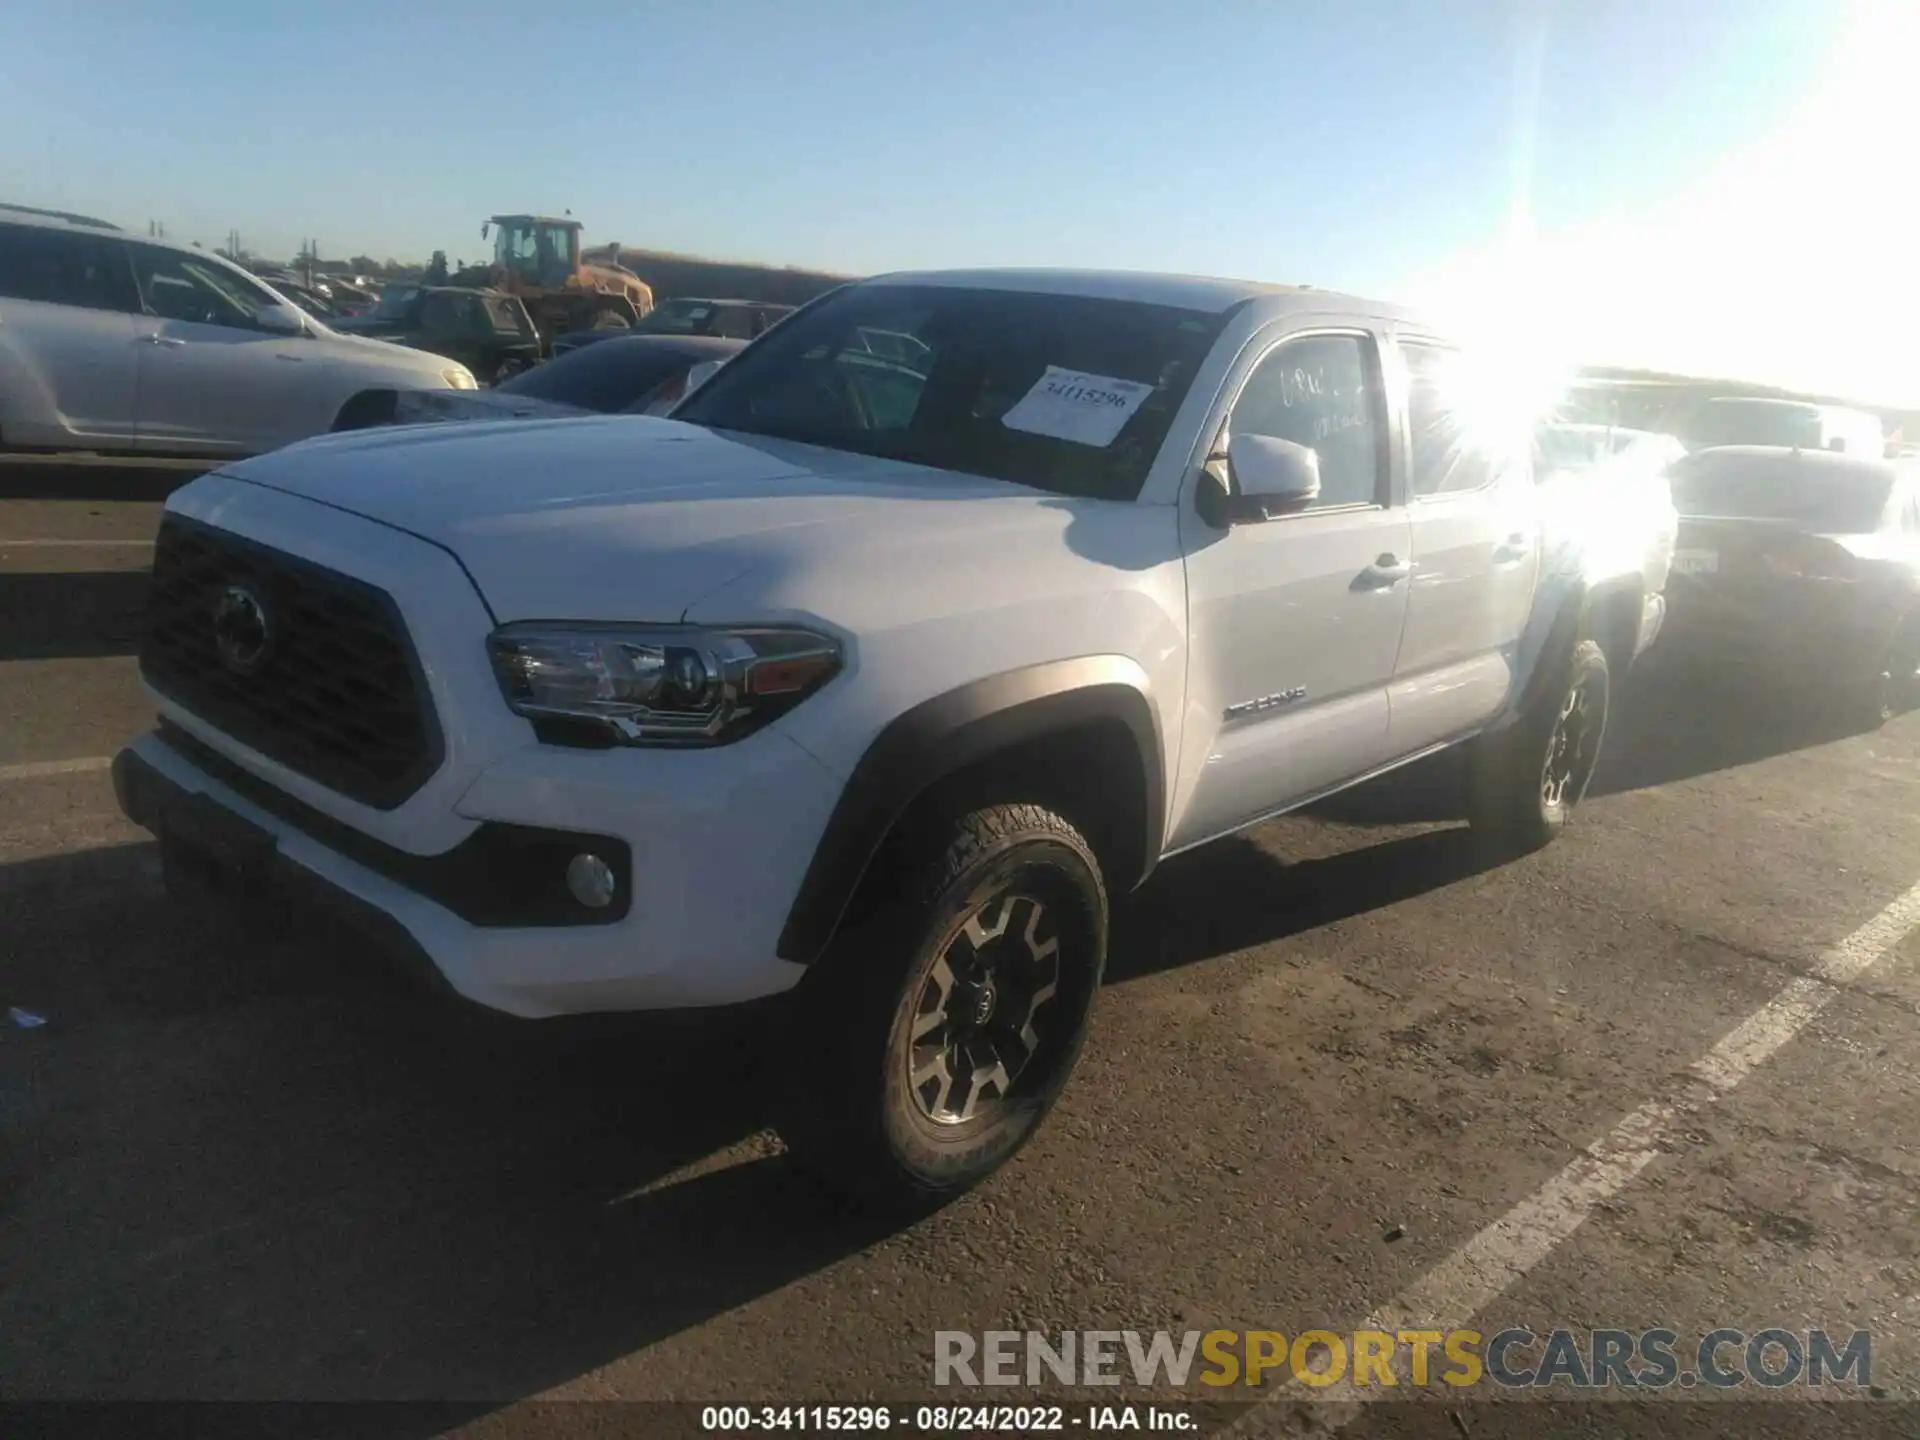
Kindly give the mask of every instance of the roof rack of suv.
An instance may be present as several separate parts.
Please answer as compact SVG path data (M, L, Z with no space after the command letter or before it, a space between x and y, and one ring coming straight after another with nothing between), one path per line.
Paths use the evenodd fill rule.
M118 231L121 227L102 219L78 214L0 201L0 210L62 220L72 224Z

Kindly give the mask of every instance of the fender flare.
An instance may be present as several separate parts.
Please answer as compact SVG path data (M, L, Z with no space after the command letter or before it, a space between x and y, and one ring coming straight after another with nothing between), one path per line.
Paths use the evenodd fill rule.
M1568 577L1551 598L1544 596L1536 606L1518 651L1518 678L1510 704L1500 723L1507 725L1529 711L1560 678L1552 663L1554 657L1567 655L1586 628L1594 607L1631 590L1637 598L1641 593L1638 576L1617 576L1593 583L1582 577Z
M1546 688L1558 679L1551 657L1568 654L1580 632L1589 605L1589 590L1584 577L1568 576L1549 593L1543 586L1518 647L1516 681L1506 710L1494 729L1516 722L1538 702Z
M1138 749L1144 784L1146 820L1140 873L1124 880L1142 880L1161 853L1165 822L1166 770L1159 725L1138 665L1119 656L1093 656L1036 665L974 681L926 700L894 718L871 743L851 773L819 841L775 947L780 959L806 965L817 959L834 936L875 855L907 809L935 783L998 752L1097 720L1123 723Z

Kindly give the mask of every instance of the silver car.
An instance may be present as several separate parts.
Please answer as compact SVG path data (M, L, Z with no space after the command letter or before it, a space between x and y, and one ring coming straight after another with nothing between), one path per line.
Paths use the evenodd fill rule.
M346 400L365 389L474 389L474 375L450 359L377 341L338 334L235 265L201 249L130 236L103 221L0 206L0 446L224 455L257 453L327 431Z

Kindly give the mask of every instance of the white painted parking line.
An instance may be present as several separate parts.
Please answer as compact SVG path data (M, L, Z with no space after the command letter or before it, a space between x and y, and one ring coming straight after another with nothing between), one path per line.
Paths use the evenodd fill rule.
M0 765L0 782L28 780L62 775L94 772L110 769L113 757L96 756L72 759Z
M152 548L155 542L150 539L84 539L62 538L33 538L29 539L0 539L0 551L19 548L50 548L129 547Z
M1461 1328L1574 1234L1599 1204L1620 1193L1654 1159L1687 1119L1719 1100L1796 1035L1850 985L1891 952L1920 921L1920 883L1823 955L1810 974L1794 979L1679 1076L1671 1094L1642 1104L1564 1169L1355 1328L1395 1333L1404 1329ZM1383 1397L1383 1388L1359 1387L1344 1379L1318 1388L1293 1380L1225 1433L1242 1436L1305 1436L1336 1433L1358 1418L1367 1402Z

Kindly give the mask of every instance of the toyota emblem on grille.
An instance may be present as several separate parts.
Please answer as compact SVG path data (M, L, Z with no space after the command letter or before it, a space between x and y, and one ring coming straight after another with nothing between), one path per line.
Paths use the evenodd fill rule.
M215 602L212 621L214 639L221 658L229 669L240 674L250 674L258 668L270 650L273 636L267 612L261 600L250 590L238 585L223 587Z

